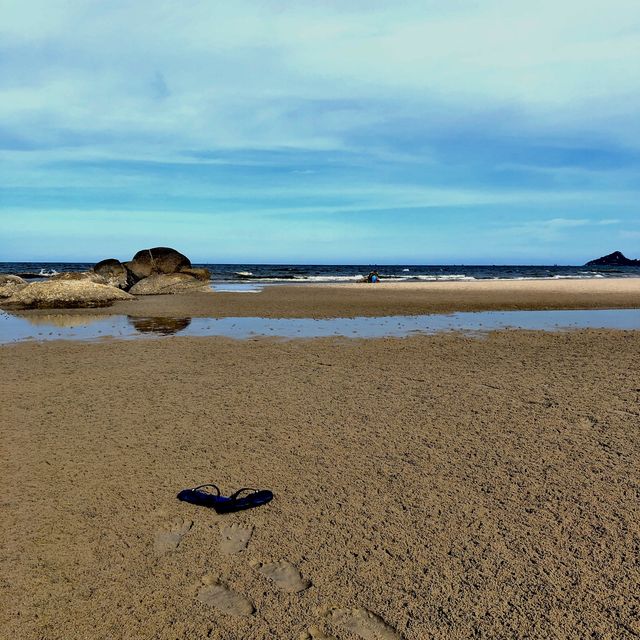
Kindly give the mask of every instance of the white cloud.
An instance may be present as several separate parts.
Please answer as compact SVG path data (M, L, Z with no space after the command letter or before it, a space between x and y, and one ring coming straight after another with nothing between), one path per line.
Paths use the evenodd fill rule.
M183 148L273 148L338 149L375 144L375 134L396 118L423 121L425 127L454 127L463 115L473 121L474 114L505 108L518 117L498 124L525 134L535 131L585 131L633 144L640 143L640 128L633 124L640 102L640 84L636 62L640 57L640 36L630 27L640 19L637 0L510 1L463 2L291 3L282 1L214 3L193 0L96 3L76 0L60 3L44 0L4 1L0 36L4 44L0 86L0 119L17 135L36 143L76 145L89 144L121 154L160 144L167 153ZM354 142L352 133L368 129L369 140Z
M509 237L520 243L535 242L549 243L567 240L570 238L570 234L581 228L593 227L601 225L602 221L594 220L586 218L569 218L559 217L550 219L527 220L518 224L506 225L496 230L497 234L504 237Z

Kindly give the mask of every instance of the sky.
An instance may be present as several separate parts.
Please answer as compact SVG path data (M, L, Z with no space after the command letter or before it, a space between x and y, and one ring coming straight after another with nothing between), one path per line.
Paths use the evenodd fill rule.
M162 1L0 0L0 261L129 259L137 250L153 246L173 246L197 262L472 264L578 264L615 250L640 259L640 2L636 0L391 0L200 0Z

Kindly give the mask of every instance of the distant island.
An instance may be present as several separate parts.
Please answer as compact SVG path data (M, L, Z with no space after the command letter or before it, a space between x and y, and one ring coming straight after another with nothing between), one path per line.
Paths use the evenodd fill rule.
M640 267L640 260L632 259L627 258L624 254L619 251L615 251L615 252L591 261L587 262L585 266L636 266Z

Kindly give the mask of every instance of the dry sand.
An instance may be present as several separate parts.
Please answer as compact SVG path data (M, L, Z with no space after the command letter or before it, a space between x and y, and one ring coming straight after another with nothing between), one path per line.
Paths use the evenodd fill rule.
M452 335L379 340L249 341L179 337L135 342L21 344L1 347L2 539L0 623L3 637L23 640L128 639L190 639L249 640L335 637L339 639L596 638L615 640L640 636L639 591L640 332L589 331L560 334L501 332L481 340ZM272 489L277 496L269 506L225 517L174 499L180 488L213 481L228 491L248 485Z
M131 316L202 317L256 316L263 317L340 317L425 314L458 311L541 309L636 308L640 305L640 278L622 278L618 279L495 281L400 283L329 285L268 286L260 293L189 293L165 296L140 296L137 300L117 302L107 309L63 310L61 314L100 315L107 313L117 313ZM30 315L51 314L50 310L26 312Z

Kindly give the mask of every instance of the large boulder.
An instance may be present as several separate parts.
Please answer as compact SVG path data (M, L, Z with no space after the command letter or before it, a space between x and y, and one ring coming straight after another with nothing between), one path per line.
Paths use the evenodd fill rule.
M0 274L0 298L8 298L12 296L28 284L24 279L18 276L7 274Z
M208 289L207 285L202 281L186 273L175 273L173 274L157 274L144 278L138 282L130 289L130 293L134 295L151 295L180 293L185 291L204 290Z
M47 281L31 283L20 290L10 298L6 300L7 304L21 308L66 308L107 306L115 301L133 299L133 296L117 288L94 282L88 279L81 280L69 279L51 279Z
M139 279L145 278L155 274L171 274L176 273L183 269L191 268L191 263L188 258L174 249L165 247L158 247L142 250L136 253L131 261L123 264Z
M126 266L116 259L110 258L98 262L93 268L93 272L101 276L108 285L117 287L123 290L127 290L134 285L137 279L134 275Z

